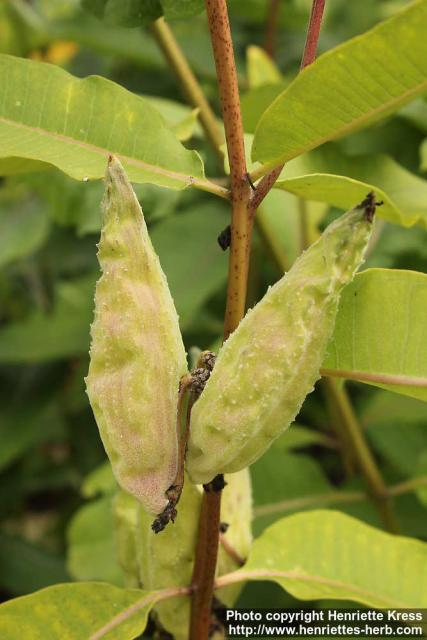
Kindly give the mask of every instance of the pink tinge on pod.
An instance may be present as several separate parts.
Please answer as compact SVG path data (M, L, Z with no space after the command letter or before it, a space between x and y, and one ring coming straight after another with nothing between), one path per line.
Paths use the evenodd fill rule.
M89 398L103 442L117 480L121 487L137 498L148 513L158 515L168 503L165 494L175 479L178 461L178 446L176 430L176 412L180 377L187 372L186 356L179 328L178 318L165 276L150 240L140 205L120 163L116 158L110 156L107 169L105 194L103 202L103 225L97 254L103 275L97 283L95 297L95 316L91 331L92 338L89 372L86 381Z

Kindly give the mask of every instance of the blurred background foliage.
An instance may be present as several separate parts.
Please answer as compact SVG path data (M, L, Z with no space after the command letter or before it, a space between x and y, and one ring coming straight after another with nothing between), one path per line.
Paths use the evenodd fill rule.
M74 579L102 579L122 583L115 559L110 506L114 485L84 389L84 379L88 366L89 328L93 311L93 292L98 273L96 250L100 221L101 182L77 183L53 168L30 172L24 160L14 173L0 180L0 592L3 600L58 582ZM97 73L149 98L181 141L202 154L208 176L222 175L216 157L205 142L195 112L188 107L147 26L127 29L116 15L102 21L82 9L79 0L4 0L0 5L0 52L57 64L80 78ZM228 256L220 250L215 239L228 222L227 205L212 196L192 190L172 191L150 185L135 186L176 303L187 349L218 347L222 329ZM320 384L305 404L297 425L252 467L255 511L254 534L280 517L294 511L332 503L321 498L336 490L360 493L363 481L342 463L324 390ZM269 66L258 48L264 46L269 2L262 0L229 0L246 132L251 134L263 110L298 71L311 0L282 0L278 17L274 65ZM427 405L414 399L360 384L350 384L350 395L388 484L395 484L427 470ZM417 176L427 169L427 105L422 97L387 120L334 144L352 169L358 154L384 154ZM272 250L260 225L255 234L249 284L249 306L255 303L303 249L298 197L276 190L264 205L262 217L276 216L284 266ZM320 39L320 53L365 30L407 4L400 0L328 0L326 16ZM382 221L366 265L427 271L427 232L418 225L409 229ZM219 109L212 55L204 13L193 19L172 21L172 28L217 113ZM401 533L426 539L426 494L421 491L396 498L396 507ZM289 606L295 601L274 585L247 585L240 599L239 606ZM377 513L367 499L349 499L333 506L376 526L381 526ZM310 202L310 241L339 210ZM275 511L271 504L284 503Z

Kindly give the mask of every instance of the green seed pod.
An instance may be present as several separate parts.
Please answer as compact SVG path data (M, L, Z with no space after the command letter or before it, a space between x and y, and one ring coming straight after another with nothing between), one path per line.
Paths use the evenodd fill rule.
M365 201L333 222L324 232L318 241L302 254L288 273L271 288L264 297L245 317L237 329L221 348L212 373L200 398L193 408L187 462L187 469L192 481L205 484L221 473L234 473L255 462L288 426L298 413L306 395L312 391L334 327L340 295L344 286L350 282L361 263L371 232L371 222L375 207L374 194L370 194Z
M131 588L137 588L140 586L139 581L139 571L137 557L137 550L136 537L138 514L140 505L137 499L119 488L113 499L112 507L113 513L114 531L118 561L123 572L125 586Z
M140 579L144 589L157 590L173 586L190 586L192 576L203 491L201 487L190 483L187 476L178 509L178 516L174 524L170 524L160 534L155 534L151 527L151 520L147 514L140 511L137 537ZM227 484L223 492L223 499L221 509L221 520L229 525L224 537L241 558L246 558L251 542L251 526L252 514L251 489L249 473L247 469L240 473L225 477ZM156 605L155 611L162 626L178 640L187 640L190 615L190 598L186 596L167 600ZM238 563L229 555L224 546L220 545L218 557L217 574L222 575L238 568ZM233 603L239 592L239 587L234 585L220 590L217 595L224 602L229 605Z
M110 158L106 175L106 189L103 204L103 224L98 254L102 275L96 286L95 303L95 317L91 330L92 338L90 367L86 381L88 394L105 448L112 464L113 471L120 486L137 498L148 512L158 515L167 504L165 493L173 482L177 471L178 445L176 431L176 413L179 379L187 371L186 356L179 328L178 318L164 274L150 240L139 203L120 163L114 158Z
M140 578L144 589L154 590L177 586L189 586L191 582L202 496L201 488L191 483L186 479L179 503L178 515L174 523L170 523L163 531L158 534L154 533L151 527L151 518L141 510L138 529L138 553L140 572ZM186 597L179 597L162 602L155 606L155 611L161 624L167 631L173 634L175 640L187 640L190 614L190 599Z

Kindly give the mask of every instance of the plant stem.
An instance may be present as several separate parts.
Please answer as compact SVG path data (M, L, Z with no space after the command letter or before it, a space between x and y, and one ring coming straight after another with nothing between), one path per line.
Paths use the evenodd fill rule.
M227 144L227 149L230 168L232 213L231 232L231 244L229 262L229 273L224 333L225 339L236 328L244 314L252 227L252 221L248 216L248 204L250 196L250 188L246 175L246 165L242 119L236 70L226 0L206 0L206 5L219 86L219 91Z
M280 0L269 0L267 11L264 44L265 51L274 59L276 53L277 35L277 26L279 14Z
M216 68L231 176L231 199L232 211L228 285L224 329L225 339L237 327L244 314L245 307L252 228L252 219L248 214L248 204L250 196L250 187L247 180L243 129L236 69L226 0L206 0L206 8ZM208 639L219 539L221 491L215 489L214 482L210 482L205 488L203 497L192 585L193 589L190 628L190 640L204 640Z
M313 0L310 18L307 33L304 51L301 63L301 70L315 61L319 37L326 0Z
M275 503L261 505L255 508L254 513L254 517L256 518L268 515L290 511L298 511L305 508L314 507L316 508L326 504L335 503L345 503L360 502L366 499L366 493L362 491L354 491L350 492L338 491L332 491L328 493L309 496L304 496Z
M310 64L315 60L318 42L325 4L327 0L313 0L310 18L307 33L305 46L301 62L300 71ZM254 171L251 175L252 180L262 178L257 185L255 193L250 204L251 214L255 215L257 209L270 190L273 186L283 169L284 165L282 164L273 168L265 165Z
M364 502L367 498L366 493L362 491L353 491L349 492L341 491L332 491L328 493L308 496L304 496L275 503L264 504L259 506L254 509L254 518L291 511L296 511L305 508L316 508L326 504L334 503L339 504L358 502ZM386 488L387 495L392 496L398 496L410 493L419 488L427 487L427 476L419 476Z
M346 391L344 387L335 381L329 379L327 382L331 399L332 399L341 419L341 426L351 447L354 458L368 486L371 497L381 517L386 528L391 532L397 533L398 527L388 491L378 467L365 438L361 427L358 421Z
M220 166L223 167L224 159L221 147L224 141L223 135L219 126L215 115L201 87L179 45L171 29L164 19L160 18L153 23L151 30L170 67L176 76L189 103L195 108L199 109L199 120L212 147L217 157Z
M427 487L427 476L418 476L420 477L415 477L408 480L400 483L388 488L387 491L388 495L393 496L398 496L407 493L411 492L417 489Z

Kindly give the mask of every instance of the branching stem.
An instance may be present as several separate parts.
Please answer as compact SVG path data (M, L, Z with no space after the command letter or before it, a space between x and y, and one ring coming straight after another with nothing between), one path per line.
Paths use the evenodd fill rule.
M248 215L248 204L251 192L251 188L247 179L243 129L236 69L226 0L205 0L220 95L230 169L232 217L231 224L231 243L229 259L229 270L224 330L225 339L235 330L244 314L245 308L252 229L252 217ZM202 505L192 585L193 589L190 635L190 640L208 640L219 539L221 491L214 488L215 482L210 482L205 488Z
M325 4L327 0L313 0L309 24L308 26L305 46L300 68L301 70L310 64L315 60ZM282 163L280 166L268 168L267 164L251 174L253 180L261 178L251 202L250 207L253 215L255 215L257 209L270 190L274 185L284 166Z

